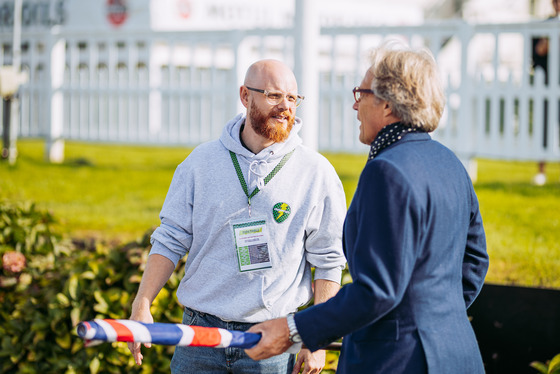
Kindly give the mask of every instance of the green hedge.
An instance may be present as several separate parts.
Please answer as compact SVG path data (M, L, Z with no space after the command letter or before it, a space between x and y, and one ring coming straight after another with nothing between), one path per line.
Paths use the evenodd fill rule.
M76 335L76 326L79 322L100 318L128 318L133 300L138 288L150 248L149 240L152 230L148 230L140 240L122 245L112 245L94 240L69 240L58 234L58 222L50 213L38 210L33 203L17 204L0 201L0 343L0 373L168 373L170 361L174 350L172 346L153 345L150 349L142 347L144 359L141 366L136 365L125 343L107 343L85 348L83 340ZM181 323L182 309L175 296L185 262L183 258L174 273L153 303L152 312L155 321ZM328 352L326 366L322 373L334 373L338 360L339 352ZM351 282L350 277L345 269L343 283Z
M143 348L144 362L141 367L136 366L124 343L109 343L85 348L81 339L75 334L75 327L80 321L98 318L127 318L141 278L141 272L149 250L149 231L141 240L112 248L105 244L93 241L71 241L63 238L55 232L57 221L47 212L39 211L34 204L13 205L6 202L0 202L0 255L2 262L0 277L0 373L148 373L167 372L174 347L162 346L153 346L149 349ZM181 280L175 272L154 303L152 310L155 320L162 322L180 322L182 313L174 292Z

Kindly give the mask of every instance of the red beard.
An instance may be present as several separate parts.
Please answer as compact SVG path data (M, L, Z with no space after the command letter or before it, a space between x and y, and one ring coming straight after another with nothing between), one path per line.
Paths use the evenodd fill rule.
M267 114L259 110L256 105L252 104L249 113L249 117L253 130L258 134L276 143L285 141L288 137L295 121L295 116L286 111L287 112L272 111ZM286 127L279 125L270 124L274 121L273 117L278 115L282 115L288 119Z

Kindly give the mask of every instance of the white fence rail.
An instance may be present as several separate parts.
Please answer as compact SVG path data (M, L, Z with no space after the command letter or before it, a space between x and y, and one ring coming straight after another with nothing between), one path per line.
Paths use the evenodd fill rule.
M20 88L21 113L19 137L45 137L50 146L65 139L98 142L181 145L192 146L218 137L225 122L241 110L237 94L245 70L252 61L265 57L278 58L294 66L294 31L277 29L222 32L169 32L70 34L22 34L22 65L29 75L29 82ZM351 89L359 83L367 67L367 52L388 36L402 37L415 46L427 46L436 55L446 87L447 107L439 129L434 132L434 137L453 149L461 158L484 157L503 159L552 161L560 159L559 132L559 23L544 23L472 25L458 20L411 27L321 28L320 42L317 46L319 91L319 149L324 151L365 152L367 148L358 142L358 127ZM549 84L545 86L542 72L531 76L531 40L543 36L550 38ZM11 34L0 34L0 65L11 64ZM545 131L545 108L548 121Z

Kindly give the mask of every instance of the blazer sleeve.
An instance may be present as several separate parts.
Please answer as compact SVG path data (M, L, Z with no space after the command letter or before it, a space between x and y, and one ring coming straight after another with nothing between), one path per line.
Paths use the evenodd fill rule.
M462 273L463 295L467 309L478 295L483 285L484 281L489 265L489 258L486 247L486 238L481 215L479 209L479 204L474 190L471 190L471 205L470 224L468 232L465 253L462 268Z
M399 304L410 281L416 257L414 242L417 236L418 205L409 183L403 175L386 163L378 162L370 162L362 173L354 198L346 219L345 238L346 253L351 267L353 282L342 288L337 295L326 302L312 307L296 314L295 319L298 329L306 346L312 350L316 350L349 333L380 319Z

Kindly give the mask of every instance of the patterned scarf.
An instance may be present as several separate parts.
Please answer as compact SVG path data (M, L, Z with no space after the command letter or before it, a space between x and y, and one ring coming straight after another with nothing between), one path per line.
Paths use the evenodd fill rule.
M371 146L368 158L368 161L374 159L379 152L401 139L403 135L410 132L415 132L422 131L421 129L413 127L408 127L403 125L399 122L397 122L386 126L382 128L372 143Z

